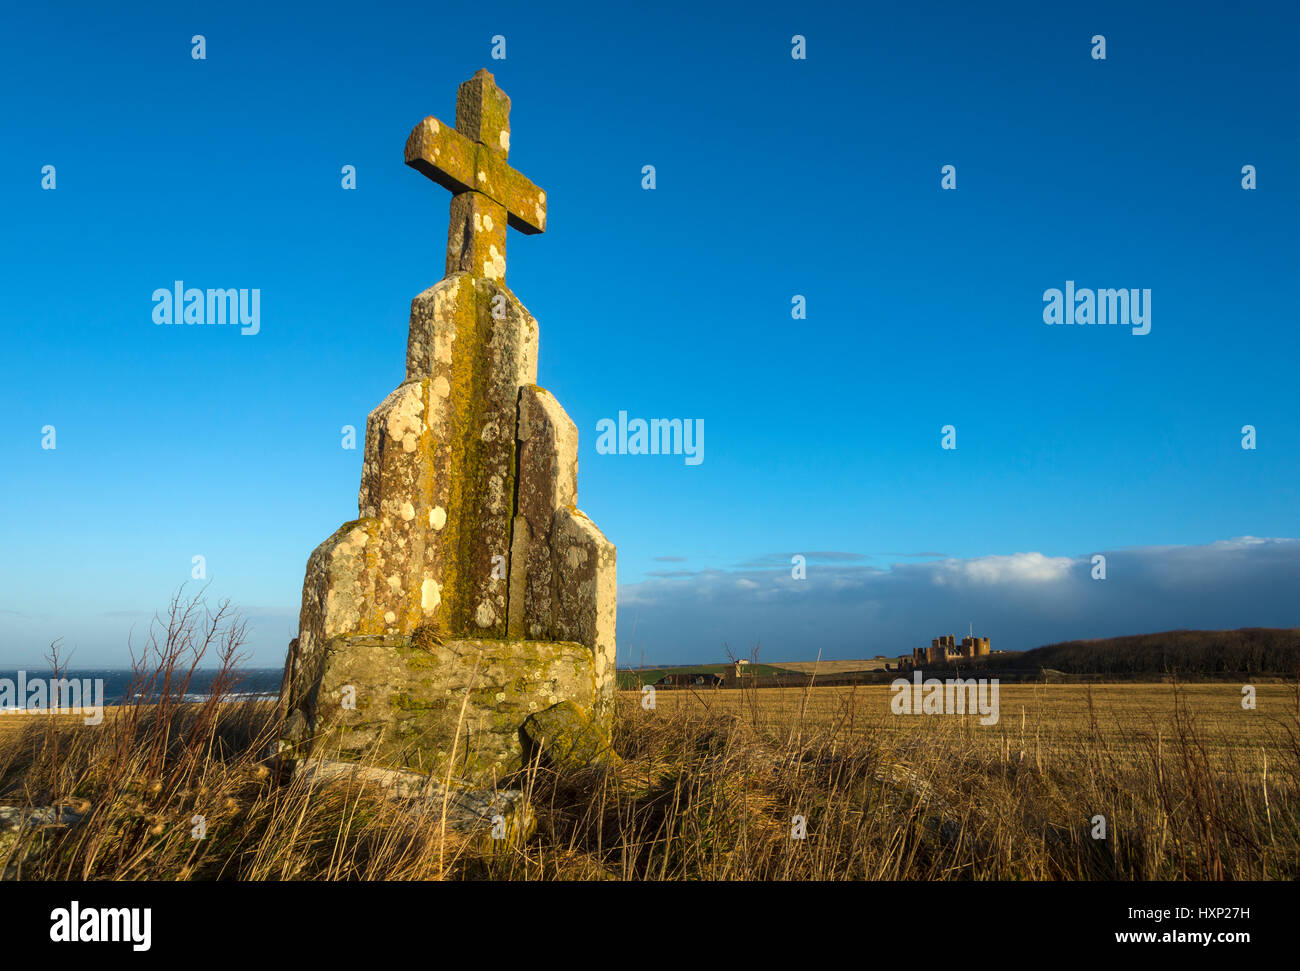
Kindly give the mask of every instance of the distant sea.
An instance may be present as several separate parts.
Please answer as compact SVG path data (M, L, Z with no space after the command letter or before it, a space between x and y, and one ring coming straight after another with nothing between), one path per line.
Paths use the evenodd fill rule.
M226 695L226 700L273 699L278 696L283 670L283 668L250 668L239 670ZM104 705L118 705L128 700L127 693L136 674L130 669L70 669L61 675L67 679L92 680L102 679L104 686ZM212 683L217 673L213 670L198 669L193 674L184 692L173 683L171 694L178 699L185 701L203 701L209 697ZM47 681L52 675L50 668L22 668L27 683L39 680ZM19 669L0 669L0 678L17 683ZM155 700L161 693L161 683L152 685L151 694Z

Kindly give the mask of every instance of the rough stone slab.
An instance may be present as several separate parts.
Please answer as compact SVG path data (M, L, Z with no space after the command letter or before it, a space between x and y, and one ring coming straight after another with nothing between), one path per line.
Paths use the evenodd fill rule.
M442 565L446 558L444 531L434 525L445 521L448 498L447 454L439 447L445 437L448 407L446 399L435 392L433 379L425 379L401 384L368 418L359 506L363 517L378 519L378 528L367 550L367 568L371 575L369 609L373 619L368 631L409 631L422 624L435 621L440 616Z
M561 771L573 771L601 764L609 764L618 760L610 748L608 735L590 721L579 707L570 702L561 703L529 716L521 729L532 745L541 751L552 766Z
M34 807L16 807L0 806L0 831L16 831L26 827L54 826L59 827L75 826L82 821L83 816L67 807L44 806Z
M344 636L329 641L322 670L314 730L319 737L313 749L319 754L444 777L449 772L455 777L482 784L522 768L524 758L518 729L529 715L567 700L591 711L597 699L592 653L583 645L558 642L459 639L437 644L417 633L414 639L386 636Z
M557 596L555 638L583 643L592 651L597 690L595 720L608 729L612 724L616 685L615 667L616 649L615 637L617 588L615 548L588 517L576 509L563 508L557 511L552 529L552 547Z
M296 714L309 727L314 718L315 697L324 656L324 646L330 637L349 632L377 632L368 605L372 601L374 576L367 564L366 549L378 529L378 519L368 518L344 524L312 553L307 564L299 626L299 636L292 645L286 666L283 708L289 719Z
M536 385L526 385L519 392L519 414L517 436L520 443L520 477L522 493L518 499L519 512L543 527L549 528L549 521L557 509L573 505L576 501L578 434L576 426L552 394Z
M6 881L20 879L25 864L41 855L46 845L39 840L30 841L23 850L15 853L14 848L23 838L23 830L37 830L52 831L63 830L80 824L85 819L83 815L65 806L14 807L0 805L0 867L0 880Z
M576 426L551 394L532 384L520 390L517 436L519 443L516 513L512 530L512 544L509 630L512 635L546 639L555 638L556 590L557 571L552 567L551 534L556 510L575 503L578 436Z
M503 845L523 843L536 829L536 817L521 789L481 789L457 784L454 779L450 786L442 779L414 772L376 767L329 759L305 759L295 769L295 781L310 787L353 783L375 787L385 798L410 804L411 808L440 817L445 804L447 828L458 832L483 838L490 845L498 840L504 841Z

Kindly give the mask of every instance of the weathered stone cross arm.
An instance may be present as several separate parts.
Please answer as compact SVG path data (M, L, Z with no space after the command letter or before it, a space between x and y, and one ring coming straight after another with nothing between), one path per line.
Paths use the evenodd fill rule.
M481 68L473 78L460 86L457 99L456 128L452 129L431 116L416 125L405 145L405 162L457 196L466 192L480 193L505 209L510 227L527 234L544 233L546 220L546 194L508 164L510 99L496 85L492 75Z

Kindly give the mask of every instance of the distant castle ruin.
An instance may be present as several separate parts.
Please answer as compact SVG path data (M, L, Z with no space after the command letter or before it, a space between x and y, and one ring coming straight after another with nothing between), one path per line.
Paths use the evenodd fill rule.
M914 648L910 656L901 656L899 668L916 668L928 663L936 663L987 656L991 653L990 638L971 636L964 637L960 644L956 643L955 635L942 635L933 639L929 647Z

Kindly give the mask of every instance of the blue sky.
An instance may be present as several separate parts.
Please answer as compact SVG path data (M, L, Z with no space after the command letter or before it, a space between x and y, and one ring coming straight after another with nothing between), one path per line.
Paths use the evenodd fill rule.
M1294 372L1300 164L1294 5L917 4L864 7L786 3L448 7L228 4L13 7L1 35L0 256L7 279L0 409L0 507L7 513L0 570L0 664L31 664L60 636L82 664L125 662L127 639L205 557L213 597L230 597L249 615L254 662L277 665L293 632L308 553L355 512L362 451L340 448L341 426L356 425L402 380L409 300L442 276L449 194L401 163L406 134L426 114L453 120L456 85L486 66L513 99L511 163L548 192L548 232L510 238L508 282L541 323L540 383L556 394L581 431L579 503L619 548L620 652L631 661L705 661L761 643L768 659L896 653L972 623L1001 647L1186 626L1298 625L1300 425ZM180 279L190 286L261 289L261 331L154 326L151 293ZM1044 325L1043 291L1077 286L1151 289L1152 331ZM703 419L705 459L596 454L596 423L618 415ZM1094 553L1111 555L1106 582L1088 577ZM790 579L791 555L808 557L807 580ZM357 166L357 190L340 189L342 165ZM944 164L957 166L957 190L939 188ZM807 59L790 58L792 35L807 37ZM1257 166L1258 189L1241 189L1244 164ZM1257 427L1258 448L1241 449L1242 425ZM1106 35L1106 60L1090 57L1092 35ZM791 319L793 295L807 297L807 320ZM205 35L207 59L191 59L192 35ZM957 428L957 449L939 448L945 424ZM41 190L42 166L56 166L56 189ZM56 426L57 449L41 449L43 426ZM495 34L506 37L506 59L490 59ZM641 189L645 164L656 166L657 188Z

